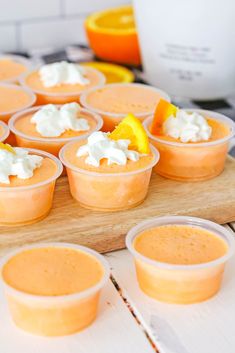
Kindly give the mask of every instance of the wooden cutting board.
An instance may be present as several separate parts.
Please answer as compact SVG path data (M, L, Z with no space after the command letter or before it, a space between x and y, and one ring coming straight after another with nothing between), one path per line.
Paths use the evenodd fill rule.
M57 183L53 208L49 216L41 222L31 225L20 227L0 227L0 253L3 253L10 248L36 242L60 241L76 243L88 246L102 252L106 252L119 249L125 247L125 235L129 229L141 221L150 217L166 215L187 215L196 216L212 220L222 224L228 222L235 221L235 160L228 156L225 171L218 177L209 181L194 183L185 183L167 180L153 173L148 196L144 203L137 207L129 210L113 213L104 213L94 212L80 207L78 203L71 198L66 177L60 178Z

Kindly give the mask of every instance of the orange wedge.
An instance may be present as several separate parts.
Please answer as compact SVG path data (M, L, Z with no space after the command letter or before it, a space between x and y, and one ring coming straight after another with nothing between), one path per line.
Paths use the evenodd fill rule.
M110 138L115 140L122 139L127 139L131 141L130 146L129 144L130 149L136 150L138 152L144 154L148 154L150 151L149 142L148 137L144 128L139 119L138 119L132 114L128 114L109 135Z
M12 153L15 154L15 151L11 145L2 143L1 141L0 143L0 149L7 150L7 151Z
M178 109L176 106L161 98L155 110L153 119L152 123L150 127L150 132L153 134L157 135L162 133L162 126L165 121L171 116L176 116L176 113Z
M132 6L129 5L97 12L88 16L85 22L85 27L89 43L91 47L97 56L102 59L119 63L138 65L140 64L140 54L137 35L137 31L135 25L133 10Z
M89 66L94 68L100 71L105 75L106 79L106 83L129 83L134 81L134 75L131 71L126 68L122 66L108 63L104 62L99 62L93 61L95 62L85 62L80 64L83 66Z

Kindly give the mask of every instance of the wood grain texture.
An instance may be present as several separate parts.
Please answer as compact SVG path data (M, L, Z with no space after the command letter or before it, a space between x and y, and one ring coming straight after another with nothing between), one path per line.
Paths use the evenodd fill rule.
M0 227L0 253L5 252L9 248L40 241L60 241L76 243L88 246L102 252L106 252L123 248L125 247L124 241L127 231L136 224L145 219L151 217L165 215L191 215L213 220L221 224L229 222L235 221L235 162L232 158L228 158L225 170L219 177L209 181L194 183L185 183L173 181L162 178L154 173L151 180L149 193L147 198L143 204L130 210L113 213L94 212L80 207L78 203L71 198L66 177L60 178L57 184L53 209L48 217L39 223L22 227Z

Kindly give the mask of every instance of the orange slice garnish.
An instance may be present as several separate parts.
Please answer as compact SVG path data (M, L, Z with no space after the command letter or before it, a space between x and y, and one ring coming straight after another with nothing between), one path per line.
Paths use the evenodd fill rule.
M14 149L11 145L2 143L1 141L0 144L0 149L6 150L11 153L16 154Z
M176 116L176 115L178 108L178 107L163 99L160 99L160 100L155 110L153 119L152 123L150 127L150 132L155 135L163 134L162 133L162 127L164 122L171 116Z
M104 62L83 62L85 63L80 63L80 65L85 66L89 66L94 68L100 71L105 75L106 79L106 83L129 83L134 81L134 74L129 70L125 67L122 66Z
M90 46L98 57L104 60L119 63L138 65L140 64L140 53L138 41L137 30L135 24L133 6L128 5L96 12L88 16L85 22L85 28Z
M131 141L129 148L135 150L140 153L144 154L148 154L150 151L149 142L148 137L144 128L142 124L138 118L137 118L132 114L128 114L109 135L110 138L115 140L122 139L127 139Z

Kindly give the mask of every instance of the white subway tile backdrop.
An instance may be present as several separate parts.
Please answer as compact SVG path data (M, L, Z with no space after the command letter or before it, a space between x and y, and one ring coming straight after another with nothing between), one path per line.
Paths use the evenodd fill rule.
M61 48L67 44L86 43L86 38L83 26L84 20L89 13L98 10L121 5L131 2L127 0L6 0L0 0L0 5L2 10L0 13L0 52L9 51L19 51L39 49L46 47Z

